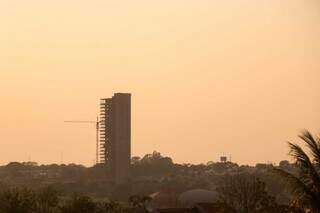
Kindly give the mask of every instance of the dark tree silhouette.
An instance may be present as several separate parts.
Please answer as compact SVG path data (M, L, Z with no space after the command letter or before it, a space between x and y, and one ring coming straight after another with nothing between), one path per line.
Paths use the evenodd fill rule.
M319 173L320 163L320 137L315 137L308 131L303 131L299 137L307 147L310 153L310 157L299 145L289 142L290 151L289 154L294 158L296 165L299 169L299 174L296 176L290 173L280 169L275 169L275 172L281 176L289 186L291 189L294 197L293 204L297 205L314 213L320 213L320 177Z
M34 192L30 190L24 189L20 190L17 188L13 188L15 189L10 189L2 191L0 194L0 213L31 213L35 212L36 208L36 198Z
M112 201L108 202L102 203L100 203L97 205L97 209L96 212L99 213L121 213L125 212L125 210L121 205L120 203Z
M92 213L96 211L97 210L97 206L90 197L86 196L80 196L74 195L71 201L67 202L66 205L62 206L61 209L61 213Z
M37 193L36 198L37 203L36 206L36 212L39 213L53 213L57 212L59 201L58 192L54 189L50 187L45 187L47 188L43 188Z
M136 208L140 208L146 210L146 206L152 199L148 196L147 196L134 195L130 196L128 200L131 205Z
M245 173L241 173L241 174L225 176L217 189L220 194L220 198L222 202L235 209L240 213L250 213L265 212L269 212L269 209L274 209L277 205L274 198L267 193L265 183L263 182L253 174Z

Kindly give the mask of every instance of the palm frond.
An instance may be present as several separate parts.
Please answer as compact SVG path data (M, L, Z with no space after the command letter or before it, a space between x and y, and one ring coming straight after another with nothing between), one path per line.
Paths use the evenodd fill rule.
M308 148L310 149L314 162L315 163L319 166L320 166L320 147L319 138L317 139L315 139L311 133L309 131L305 130L298 136L306 143Z
M279 175L283 179L287 189L288 188L289 188L295 196L295 198L294 202L304 203L307 201L316 201L317 199L317 195L309 188L297 177L292 174L281 169L274 168L273 171L274 174Z
M290 150L290 154L296 161L296 162L300 167L300 171L303 179L310 182L311 181L312 181L318 193L320 192L320 179L319 175L311 161L309 157L308 156L299 145L295 144L289 142Z

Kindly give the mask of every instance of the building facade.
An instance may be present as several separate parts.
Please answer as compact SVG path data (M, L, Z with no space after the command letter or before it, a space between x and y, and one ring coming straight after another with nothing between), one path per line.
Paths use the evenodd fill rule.
M100 162L105 163L109 166L111 173L112 179L117 183L121 183L126 182L129 178L129 174L131 155L131 94L125 93L116 93L112 98L102 99L101 98L100 109Z

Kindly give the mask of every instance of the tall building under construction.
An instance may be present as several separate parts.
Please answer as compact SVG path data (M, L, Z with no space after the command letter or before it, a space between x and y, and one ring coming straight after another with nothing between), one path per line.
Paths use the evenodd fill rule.
M113 180L117 183L122 183L127 181L129 177L130 162L131 156L131 94L125 93L117 93L111 98L101 99L100 108L100 150L100 162L105 163L109 166Z

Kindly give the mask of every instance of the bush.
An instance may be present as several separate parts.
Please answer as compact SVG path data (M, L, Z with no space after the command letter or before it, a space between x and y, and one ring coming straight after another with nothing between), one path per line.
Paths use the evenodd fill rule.
M36 200L36 196L34 192L30 190L24 189L20 190L16 188L12 189L10 189L0 192L0 213L31 213L35 212L37 204Z

